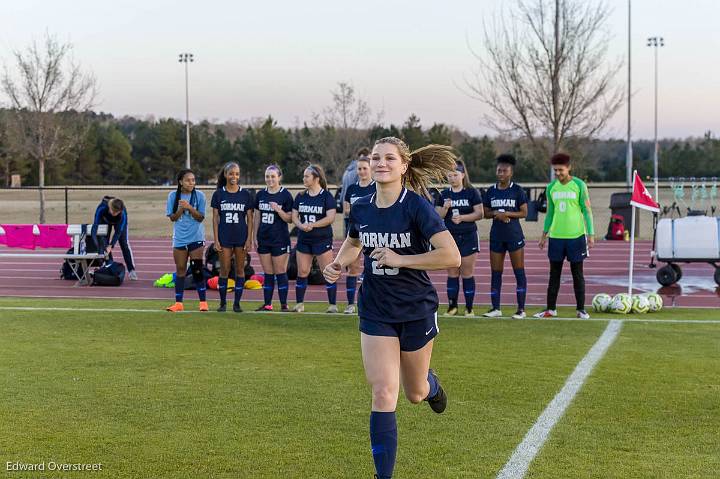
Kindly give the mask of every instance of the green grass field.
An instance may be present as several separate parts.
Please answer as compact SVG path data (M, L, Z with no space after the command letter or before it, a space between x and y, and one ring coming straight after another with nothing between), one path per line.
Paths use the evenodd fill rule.
M167 304L158 301L38 300L0 299L0 426L0 470L6 477L189 478L368 478L374 473L368 438L369 391L362 371L356 318L342 315L242 313L171 314L158 311ZM527 472L528 478L715 478L720 472L720 324L714 310L667 309L624 323L618 338L597 366ZM442 319L432 360L451 399L445 415L435 415L425 403L414 406L401 398L398 409L400 446L395 478L494 478L534 422L608 324L603 318L630 319L614 315L594 315L595 321ZM103 463L102 472L30 473L6 472L6 463L49 463ZM59 309L21 310L16 307Z

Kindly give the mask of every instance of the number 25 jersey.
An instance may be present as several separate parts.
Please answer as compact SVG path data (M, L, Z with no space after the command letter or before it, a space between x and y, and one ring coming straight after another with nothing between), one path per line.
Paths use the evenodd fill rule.
M425 270L406 268L380 267L369 255L375 248L386 247L401 255L415 255L430 251L430 238L447 228L428 200L415 193L403 188L397 201L389 208L378 208L375 203L375 194L358 199L351 208L349 237L360 239L364 256L364 276L359 296L359 316L364 319L386 322L402 322L419 320L435 316L438 305L438 296Z

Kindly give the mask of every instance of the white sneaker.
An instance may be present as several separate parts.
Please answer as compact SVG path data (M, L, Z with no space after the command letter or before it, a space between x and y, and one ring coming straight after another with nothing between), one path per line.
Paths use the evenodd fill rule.
M519 310L514 314L512 315L512 319L523 319L527 316L525 311L523 310Z
M466 307L465 317L475 317L475 315L472 309L467 309Z
M545 310L540 312L533 315L534 318L549 318L556 317L557 315L557 311L555 310Z
M336 314L338 311L337 305L332 304L327 308L326 313Z
M293 312L297 312L299 313L304 312L304 303L297 303L293 309Z
M137 281L139 279L135 270L133 270L128 272L128 278L133 281Z
M355 305L353 304L348 304L344 310L344 314L354 314L355 312Z
M577 318L582 319L590 319L590 315L584 310L577 310Z
M501 310L497 309L493 309L483 314L483 317L494 318L503 316Z

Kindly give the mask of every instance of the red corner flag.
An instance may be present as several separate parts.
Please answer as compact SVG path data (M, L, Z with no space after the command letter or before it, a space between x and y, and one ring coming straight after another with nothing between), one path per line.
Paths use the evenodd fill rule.
M632 195L630 204L636 207L657 213L659 212L659 206L652 197L635 170L634 177Z

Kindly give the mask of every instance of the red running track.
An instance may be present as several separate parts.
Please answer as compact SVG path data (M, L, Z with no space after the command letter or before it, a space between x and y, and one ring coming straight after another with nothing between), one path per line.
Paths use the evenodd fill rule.
M127 281L120 287L74 287L74 282L59 279L60 262L52 258L0 258L0 296L41 297L81 297L134 299L139 298L172 299L174 290L154 288L152 283L163 274L174 271L170 239L133 239L132 245L139 276L139 281ZM656 271L648 268L651 243L645 241L636 243L634 277L635 292L656 291L662 295L666 305L701 307L720 307L720 292L713 279L714 268L706 264L694 264L682 265L683 277L680 283L671 287L661 288L654 277ZM594 294L604 292L612 295L627 290L629 254L629 243L600 241L592 251L585 264L586 291L588 304ZM548 264L546 252L538 249L532 241L525 249L525 267L528 280L527 305L544 306L547 286ZM490 274L486 242L482 242L475 270L477 285L476 303L489 304ZM511 309L515 302L515 278L507 258L503 282L502 303ZM575 305L569 268L566 263L558 301L559 305ZM441 301L446 302L445 288L446 274L442 272L431 272L430 277L440 294ZM326 301L325 286L309 286L306 295L307 301ZM243 299L262 300L262 290L246 290ZM338 291L338 302L345 302L344 280L340 280ZM252 263L257 272L261 271L257 255L252 253ZM290 302L294 300L294 282L290 281ZM29 252L26 250L10 250L2 245L1 252ZM185 294L190 299L196 298L195 292L190 291ZM217 299L217 293L209 291L209 299ZM40 252L62 252L55 250L37 250ZM122 258L117 247L116 258Z

